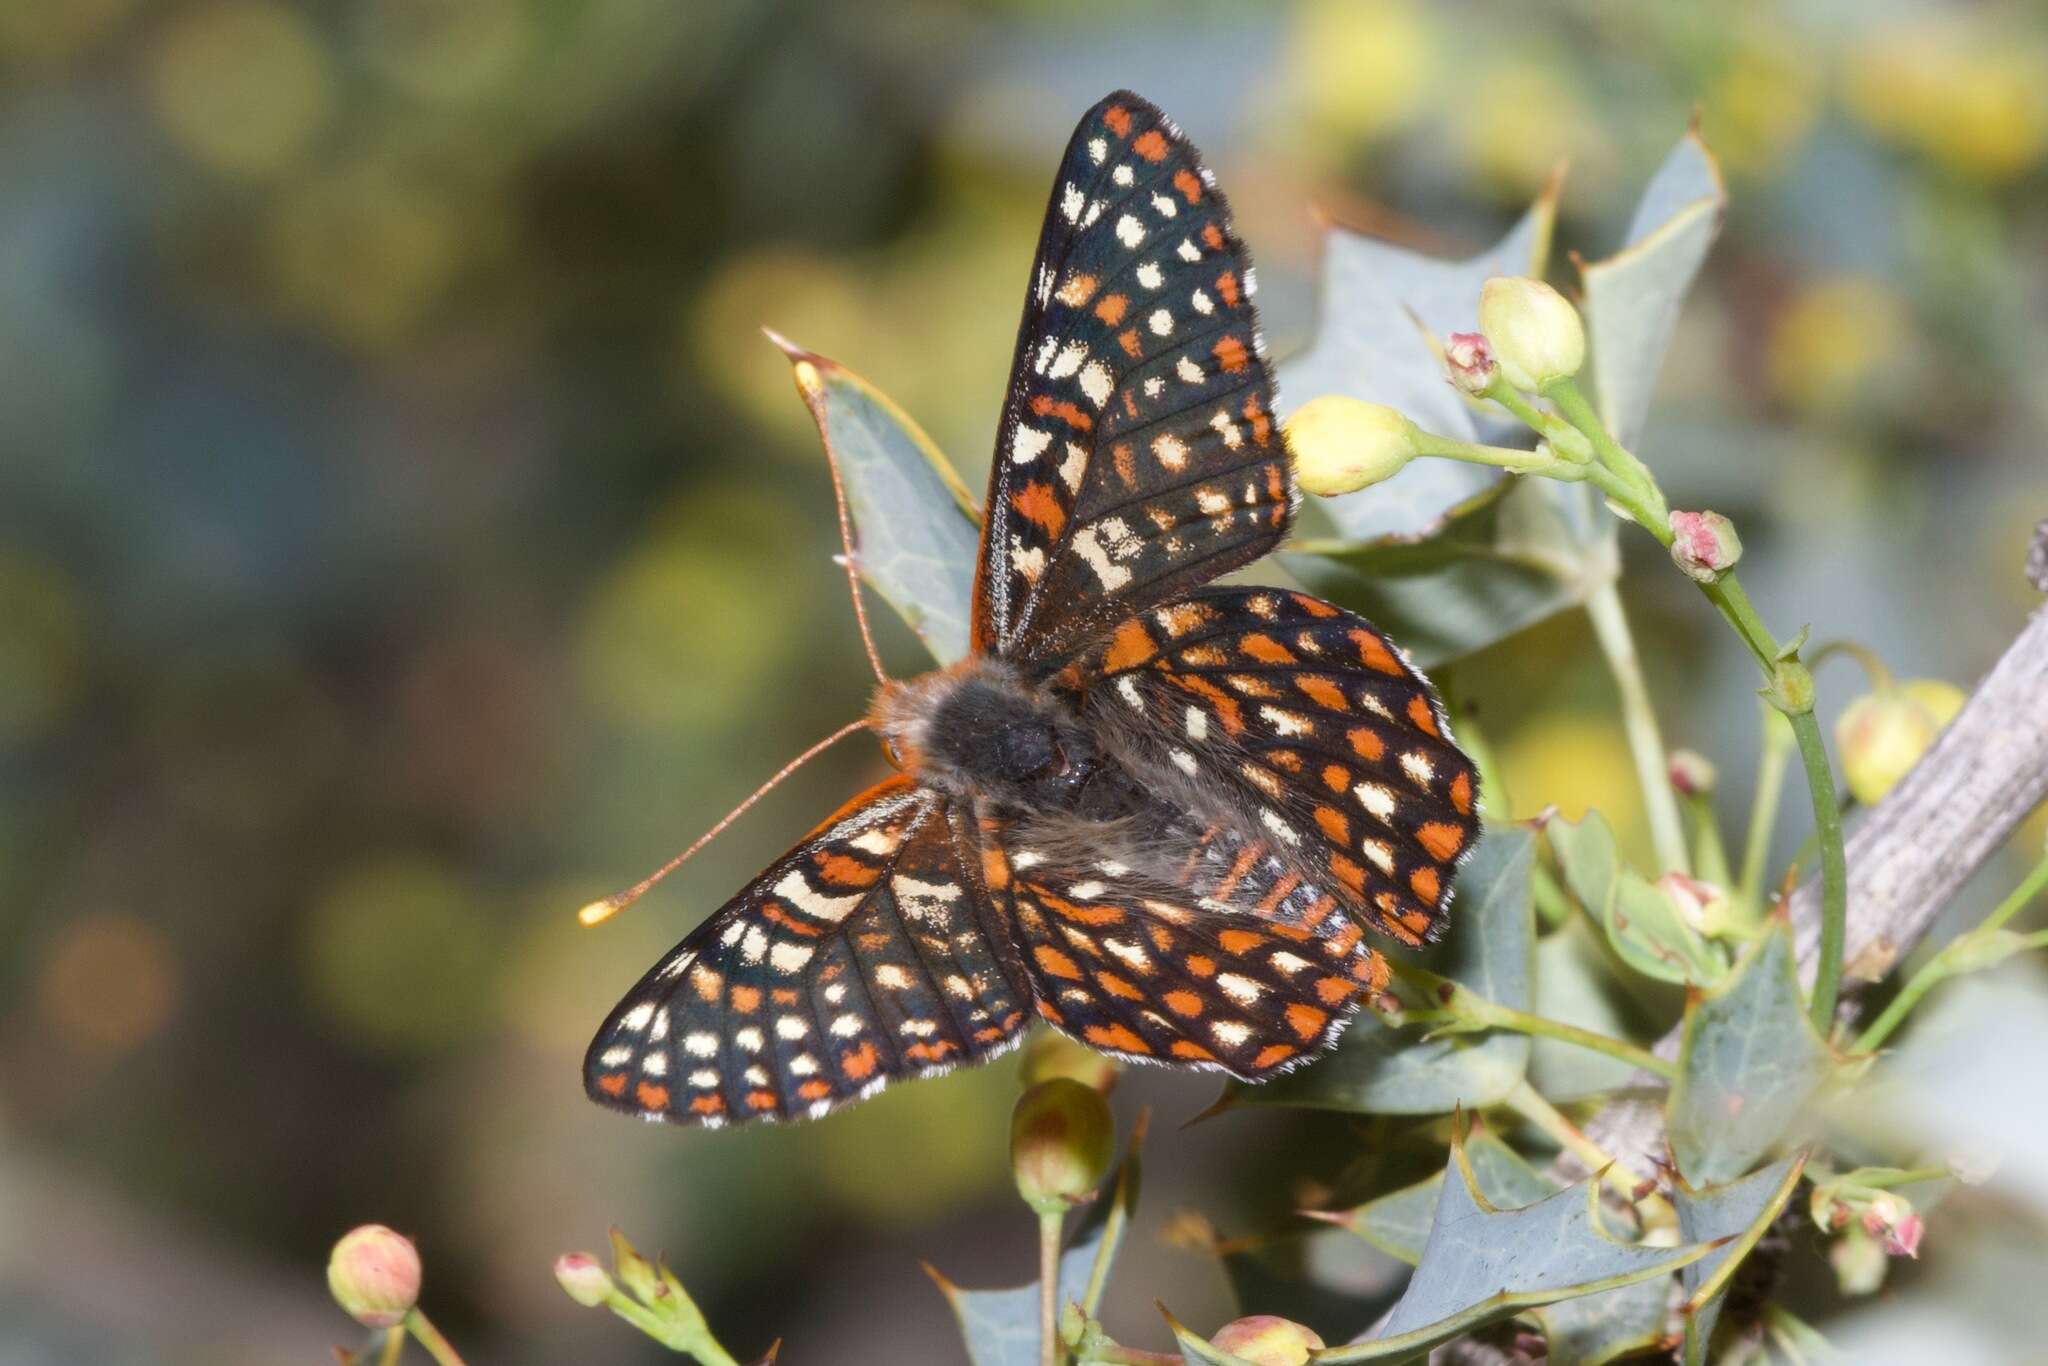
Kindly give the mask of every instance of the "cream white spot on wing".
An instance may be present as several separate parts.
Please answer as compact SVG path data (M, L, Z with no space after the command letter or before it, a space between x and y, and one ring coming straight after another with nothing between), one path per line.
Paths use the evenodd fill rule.
M1198 771L1198 763L1192 754L1187 750L1176 748L1170 751L1170 758L1173 763L1184 772L1193 777Z
M913 986L913 979L902 966L894 964L884 964L877 968L873 975L877 984L892 990L906 990Z
M809 1023L802 1017L791 1015L785 1015L777 1018L775 1025L776 1034L782 1039L792 1041L802 1039L809 1034Z
M1176 361L1175 370L1177 376L1186 383L1196 385L1203 383L1206 377L1200 366L1184 354Z
M1079 383L1084 394L1097 408L1101 408L1108 400L1114 389L1113 376L1108 368L1099 361L1091 361L1080 370Z
M790 1060L789 1069L795 1076L804 1077L815 1075L818 1069L817 1059L809 1053L798 1054ZM784 1036L788 1037L801 1037L799 1036Z
M1301 838L1299 832L1276 811L1270 808L1261 808L1260 819L1275 835L1290 845L1299 845Z
M1103 947L1113 955L1131 967L1141 971L1148 971L1151 965L1149 957L1143 948L1133 943L1118 939L1103 939Z
M1112 173L1112 180L1118 187L1128 187L1134 183L1135 175L1131 167L1125 163L1115 168Z
M1061 204L1061 212L1069 223L1077 223L1085 206L1085 195L1073 182L1068 182L1063 185Z
M648 1032L648 1040L658 1043L664 1041L668 1036L670 1024L670 1011L664 1007L656 1011Z
M1205 316L1211 315L1214 311L1214 302L1203 289L1195 289L1191 296L1191 303L1197 312Z
M859 1034L865 1026L860 1015L846 1014L834 1018L828 1030L834 1037L849 1038Z
M1354 787L1354 793L1367 811L1376 818L1385 821L1389 820L1396 809L1397 801L1394 794L1385 786L1375 783L1360 783Z
M769 1078L765 1069L758 1065L749 1065L743 1073L744 1080L755 1087L766 1087L769 1083Z
M1090 880L1074 884L1069 888L1072 898L1080 900L1092 900L1100 896L1106 889L1106 884L1095 880Z
M1313 966L1309 961L1285 950L1279 950L1270 955L1268 962L1282 972L1291 976Z
M1434 777L1433 767L1427 757L1418 752L1410 751L1402 755L1400 762L1405 773L1419 786L1427 787Z
M1120 217L1115 229L1118 239L1128 248L1134 249L1144 242L1146 234L1142 225L1135 216L1127 213Z
M1258 982L1238 974L1224 973L1215 978L1216 986L1240 1004L1249 1005L1257 1001L1265 990Z
M1218 410L1212 417L1210 425L1221 437L1227 449L1236 450L1242 445L1243 437L1240 429L1232 419L1227 410Z
M1155 335L1162 336L1170 335L1173 330L1173 322L1171 313L1167 309L1161 308L1154 311L1148 318L1148 326Z
M826 987L822 994L828 1004L837 1005L843 1002L846 992L846 988L844 982L834 982Z
M936 1032L936 1025L932 1020L911 1018L902 1021L899 1027L900 1033L911 1037L927 1038Z
M1369 861L1383 873L1391 876L1395 870L1394 858L1390 846L1383 841L1368 838L1361 840L1361 851Z
M1230 513L1232 509L1228 495L1209 487L1204 487L1197 490L1195 495L1197 504L1201 511L1209 517L1218 517Z
M779 943L770 951L769 958L772 967L782 974L794 974L808 963L815 951L811 946L791 943Z
M1270 706L1263 706L1260 710L1261 717L1267 721L1280 736L1288 738L1313 733L1313 724L1301 714Z
M634 1050L630 1045L616 1045L604 1051L599 1058L600 1065L610 1069L620 1067L632 1058Z
M1077 373L1083 363L1088 357L1088 348L1080 342L1070 342L1059 351L1048 370L1048 376L1055 380L1067 378Z
M772 888L773 893L814 918L834 924L842 920L864 900L864 893L857 893L842 897L825 896L814 891L799 870L791 869Z
M1154 210L1164 218L1171 219L1177 216L1178 208L1172 198L1155 192L1151 197L1151 203Z
M1127 524L1119 518L1109 517L1082 528L1075 534L1071 543L1075 551L1094 573L1105 591L1116 591L1132 581L1133 573L1121 562L1136 557L1143 544L1131 533Z
M1088 147L1089 154L1092 162L1099 165L1105 161L1108 150L1108 145L1106 139L1097 137L1090 140Z
M1190 240L1183 238L1177 249L1177 253L1182 260L1193 263L1199 260L1201 253Z
M1165 382L1163 378L1158 376L1151 376L1144 381L1143 391L1148 399L1157 399L1164 390Z
M1250 1028L1242 1022L1223 1020L1211 1022L1210 1032L1216 1039L1227 1047L1234 1048L1241 1046L1250 1036Z
M1019 536L1012 536L1010 555L1012 570L1029 582L1036 582L1043 573L1046 557L1042 547L1025 548Z
M1161 465L1171 472L1177 473L1185 468L1188 456L1188 448L1182 440L1170 433L1163 433L1155 438L1151 445L1152 452Z
M1038 458L1049 445L1052 439L1050 433L1036 428L1020 425L1014 434L1011 455L1013 462L1020 464L1030 463Z
M1139 283L1148 290L1157 290L1163 283L1163 272L1155 262L1147 262L1139 267L1136 274Z
M617 1027L622 1030L638 1033L645 1029L654 1012L655 1006L650 1002L643 1002L633 1007L620 1017Z
M683 1049L693 1057L707 1058L717 1055L719 1041L717 1035L707 1031L696 1031L683 1036Z
M1020 850L1015 853L1012 858L1013 867L1018 870L1027 870L1043 862L1043 855L1037 851L1029 850Z
M764 1035L758 1027L748 1026L735 1031L734 1040L737 1045L749 1053L759 1053L765 1042Z
M1190 705L1184 711L1184 729L1189 738L1198 742L1208 739L1208 714L1204 709Z
M894 852L899 842L897 837L889 828L879 828L862 832L847 842L851 847L873 856L886 857Z
M1133 679L1126 675L1118 677L1117 684L1118 692L1129 705L1136 709L1142 711L1145 705L1144 700Z

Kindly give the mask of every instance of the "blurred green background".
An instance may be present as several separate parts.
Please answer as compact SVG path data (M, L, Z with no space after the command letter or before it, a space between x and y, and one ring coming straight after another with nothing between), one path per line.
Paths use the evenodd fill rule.
M817 438L761 323L858 369L900 400L979 482L1051 170L1077 112L1121 84L1161 102L1208 152L1260 263L1267 334L1282 355L1311 333L1318 207L1446 253L1489 242L1567 159L1560 243L1595 256L1615 246L1635 189L1697 111L1734 197L1725 236L1682 326L1644 451L1678 506L1715 506L1742 525L1749 587L1775 625L1864 640L1904 673L1973 680L2030 606L2018 569L2028 527L2047 510L2048 22L2035 5L1799 0L1741 3L799 3L734 0L0 0L0 1360L45 1363L310 1362L352 1334L319 1280L330 1240L368 1218L417 1236L435 1316L476 1361L656 1360L656 1350L559 1294L548 1264L617 1222L674 1261L736 1352L786 1335L788 1361L952 1361L959 1350L920 1256L965 1285L1027 1279L1031 1225L1005 1191L1010 1066L898 1090L822 1126L680 1134L625 1122L582 1101L576 1062L601 1015L659 952L880 763L859 744L815 764L640 909L586 932L571 912L667 857L803 745L859 712L868 681L845 599ZM1148 1074L1118 1096L1163 1107L1113 1330L1156 1341L1155 1294L1198 1327L1226 1314L1222 1276L1159 1228L1189 1206L1240 1232L1299 1205L1357 1146L1342 1120L1243 1113L1179 1133L1213 1085ZM1584 623L1561 618L1461 668L1523 809L1600 807L1640 842L1629 760ZM1669 740L1706 750L1742 792L1756 739L1752 670L1674 574L1645 572L1628 589ZM891 621L882 644L898 672L919 667L915 640ZM1828 714L1862 686L1838 663L1820 676Z

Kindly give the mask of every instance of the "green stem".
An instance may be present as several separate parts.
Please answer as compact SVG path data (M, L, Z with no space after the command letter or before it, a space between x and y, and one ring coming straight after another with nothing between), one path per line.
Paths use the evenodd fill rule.
M1568 421L1588 438L1600 463L1629 485L1652 517L1643 524L1663 533L1659 538L1669 542L1668 508L1651 474L1639 459L1616 441L1575 382L1568 377L1551 385L1545 392Z
M1765 704L1764 727L1756 784L1745 842L1739 886L1741 903L1753 919L1760 918L1764 904L1763 887L1771 837L1780 803L1784 777L1793 745L1783 742L1790 734L1782 726L1774 709Z
M1561 456L1582 464L1593 458L1592 445L1584 434L1560 417L1537 408L1503 379L1497 376L1484 396L1499 404L1550 444Z
M1689 817L1694 830L1692 846L1696 872L1702 880L1723 888L1732 888L1732 878L1712 796L1708 793L1696 793L1681 798L1682 809Z
M1489 1026L1537 1037L1545 1037L1603 1054L1669 1080L1676 1080L1676 1065L1637 1045L1563 1022L1506 1007L1490 1001L1475 1001L1480 1015Z
M402 1325L426 1350L440 1366L464 1366L462 1359L452 1346L431 1323L422 1311L415 1307L408 1314Z
M1810 706L1790 716L1813 804L1819 842L1823 888L1821 936L1809 1011L1815 1030L1824 1038L1832 1031L1841 978L1846 926L1846 869L1839 807L1836 798L1833 773L1820 728Z
M1954 1174L1947 1165L1890 1171L1864 1169L1846 1174L1843 1179L1854 1185L1870 1189L1891 1189L1923 1182L1949 1178Z
M402 1325L388 1330L379 1358L379 1366L396 1366L400 1359L406 1338L406 1331Z
M1642 790L1651 835L1661 869L1691 873L1691 866L1675 796L1668 781L1667 756L1654 710L1641 670L1640 661L1615 583L1611 579L1592 591L1585 607L1620 696L1624 724Z
M1491 466L1518 474L1542 476L1569 482L1588 477L1588 467L1561 457L1553 452L1521 450L1467 442L1412 428L1417 454Z
M1055 1210L1039 1214L1040 1366L1059 1366L1062 1353L1057 1331L1059 1259L1063 1215Z
M1956 958L1948 949L1969 938L1994 934L2048 886L2048 854L2044 857L1983 922L1939 952L1919 969L1875 1021L1857 1039L1854 1052L1868 1053L1880 1048L1932 988L1957 973ZM2048 931L2029 936L2028 947L2038 947L2048 940Z

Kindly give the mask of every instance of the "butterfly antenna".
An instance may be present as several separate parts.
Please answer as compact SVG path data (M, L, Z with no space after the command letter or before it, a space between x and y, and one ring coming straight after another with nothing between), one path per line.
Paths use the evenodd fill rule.
M868 719L864 718L847 725L811 746L777 772L681 853L632 887L584 906L576 914L584 926L596 925L632 904L714 839L751 807L804 764L842 739L869 726Z
M834 559L846 572L856 620L867 656L878 683L887 684L892 681L881 661L867 617L847 498L839 464L827 425L818 358L770 328L763 327L764 335L791 358L796 386L817 423L830 474L843 553Z

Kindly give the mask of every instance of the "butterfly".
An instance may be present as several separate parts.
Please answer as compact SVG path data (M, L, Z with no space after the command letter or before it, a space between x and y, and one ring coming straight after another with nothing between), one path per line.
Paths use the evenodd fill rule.
M1451 739L1440 700L1397 648L1363 618L1295 590L1210 585L1278 546L1298 501L1254 310L1252 268L1212 176L1182 132L1147 100L1118 91L1085 113L1061 160L1038 244L994 453L972 599L971 652L954 665L880 687L867 718L897 773L848 801L687 937L627 994L598 1030L583 1067L591 1099L648 1118L703 1126L821 1116L900 1079L930 1076L1005 1052L1038 1020L1114 1057L1268 1079L1325 1051L1390 971L1367 931L1418 947L1443 932L1456 868L1478 837L1476 772Z

